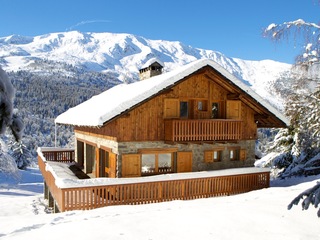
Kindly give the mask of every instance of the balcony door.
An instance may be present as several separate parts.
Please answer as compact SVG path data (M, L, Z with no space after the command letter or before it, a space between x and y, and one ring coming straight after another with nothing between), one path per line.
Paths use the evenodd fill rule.
M165 99L164 104L164 117L167 118L188 119L205 119L209 118L210 112L208 112L208 101L204 99Z

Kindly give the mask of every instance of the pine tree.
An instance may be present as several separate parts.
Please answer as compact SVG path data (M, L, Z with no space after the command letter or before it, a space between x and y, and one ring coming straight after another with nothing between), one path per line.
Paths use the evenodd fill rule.
M9 173L15 175L16 173L17 167L13 158L9 153L9 152L8 148L4 141L0 138L0 172Z
M15 91L12 84L9 79L6 73L0 68L0 135L4 135L8 127L10 129L12 134L14 137L15 141L20 141L21 137L23 126L22 120L14 113L13 104L14 97L15 95ZM0 148L0 154L2 155L0 159L1 163L1 167L0 170L10 172L14 170L9 166L11 166L10 162L10 158L7 153L3 151L3 148ZM7 168L5 167L7 164Z
M12 141L10 148L11 146L11 155L15 160L16 164L19 169L24 169L28 166L30 165L32 157L31 153L27 148L22 142L23 141L15 142L17 141L13 142Z
M282 24L270 24L264 31L265 36L271 39L276 40L288 39L293 36L303 36L303 38L295 38L295 41L303 39L305 41L303 50L296 58L296 63L293 72L301 74L296 79L297 81L293 91L287 91L290 93L288 97L289 103L286 107L286 114L291 117L291 129L292 143L286 155L287 159L280 163L285 163L284 170L281 177L286 177L294 175L308 175L320 173L320 128L319 124L320 114L319 66L320 60L320 25L313 23L305 22L302 18L294 21L286 22ZM300 200L304 198L302 205L302 209L308 209L309 205L319 206L320 198L320 183L312 188L307 190L299 195L288 205L289 210L294 204L298 204ZM317 216L320 217L320 209ZM299 72L295 72L298 68Z
M308 189L300 194L295 198L294 198L288 206L289 211L293 206L294 205L298 205L301 199L303 200L301 204L302 208L302 210L306 210L309 208L310 204L316 206L314 207L318 208L320 201L320 182L318 182L315 186L309 189ZM320 208L317 213L317 216L320 217Z

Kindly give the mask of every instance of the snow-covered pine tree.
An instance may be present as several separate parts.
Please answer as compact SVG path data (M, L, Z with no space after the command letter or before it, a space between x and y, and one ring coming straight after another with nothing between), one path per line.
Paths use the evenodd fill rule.
M14 88L7 75L0 67L0 134L3 135L6 131L7 128L11 129L11 132L17 142L21 139L22 130L23 128L23 124L20 118L14 113L13 108L13 102L15 94ZM2 156L0 159L1 165L0 170L10 172L13 170L11 167L10 160L13 159L9 157L7 153L3 151L3 147L1 147L0 152ZM4 145L4 142L1 143Z
M309 208L310 204L315 206L316 208L319 206L320 200L320 182L318 182L315 186L309 189L308 189L300 194L295 198L294 198L288 206L289 211L293 206L294 205L298 205L301 199L302 199L302 208L303 210L307 210ZM317 216L320 217L320 208L317 213Z
M305 22L302 18L294 21L286 22L282 24L270 24L264 31L265 35L271 39L275 40L288 39L293 36L303 36L303 38L294 38L296 42L302 39L304 40L304 47L296 59L296 66L293 70L298 69L302 77L297 77L298 82L295 88L295 92L291 92L289 98L290 100L286 107L286 114L291 117L291 126L292 130L291 135L293 140L291 149L288 153L290 157L288 164L282 174L283 177L299 174L307 175L320 173L320 133L320 128L319 124L320 114L319 68L320 58L320 25L313 23ZM302 205L302 209L308 209L309 205L319 206L320 198L320 183L312 188L307 190L299 195L288 205L289 210L294 204L298 204L300 200L304 198ZM320 209L317 216L320 217Z
M21 140L20 141L16 142L18 141L11 142L9 145L11 149L11 154L10 154L14 159L18 168L20 169L24 169L28 166L30 165L33 156L27 147L23 144Z
M17 171L17 167L15 162L13 158L9 153L9 150L7 145L0 137L0 172L8 173L8 174L16 176Z
M285 109L286 115L290 117L290 124L289 128L280 130L273 141L268 146L268 152L275 152L280 153L273 159L273 166L277 168L278 177L284 178L296 175L311 175L320 173L316 157L319 152L320 143L319 125L318 120L320 117L320 92L316 86L319 85L319 77L313 74L309 74L308 72L318 66L315 65L307 71L296 67L293 71L292 69L291 77L281 78L276 81L274 85L275 89L284 98L286 98ZM282 87L287 83L285 88Z

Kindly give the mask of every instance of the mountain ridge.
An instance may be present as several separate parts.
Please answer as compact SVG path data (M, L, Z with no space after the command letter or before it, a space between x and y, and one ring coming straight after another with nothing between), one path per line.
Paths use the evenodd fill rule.
M230 58L217 51L194 48L177 41L152 40L139 36L124 33L120 34L112 33L84 33L73 31L54 33L32 37L27 37L16 35L0 38L0 65L8 74L16 90L15 107L19 110L19 114L25 123L24 136L24 142L36 157L36 146L53 146L57 141L57 146L73 146L72 130L66 127L60 126L55 131L54 119L60 114L68 109L113 86L123 82L130 83L138 80L138 69L150 59L155 57L164 63L164 71L167 72L193 61L203 58L212 59L253 89L258 94L274 106L281 109L283 105L283 98L275 93L272 85L282 74L290 69L290 64L276 62L271 60L255 61L244 60L236 58ZM53 133L57 132L57 136Z
M30 37L15 35L0 38L0 64L5 71L18 71L22 70L42 74L50 74L59 72L68 76L73 76L78 72L98 72L107 74L124 82L130 83L139 79L138 72L142 65L151 58L155 57L164 63L164 71L168 72L178 67L199 59L204 58L212 59L253 89L257 93L277 107L281 108L281 99L274 99L270 85L284 73L290 69L291 65L270 60L254 61L228 57L218 51L195 48L178 41L152 40L136 35L125 33L113 33L105 32L101 33L89 32L70 31L68 32L57 32L38 36ZM75 71L66 67L62 67L61 62L79 70Z
M234 63L233 58L230 58L217 51L195 48L178 41L152 40L136 35L124 33L92 33L88 32L84 33L76 31L51 33L33 37L27 37L19 35L13 35L6 37L0 37L0 58L5 60L4 68L8 70L16 70L20 67L24 67L28 70L28 65L32 61L32 57L59 61L63 61L76 66L87 66L90 70L99 71L118 70L120 77L126 70L130 72L135 72L148 60L153 57L157 57L166 64L167 71L195 60L202 58L208 58L214 60L228 70L235 72L239 71ZM13 66L15 59L21 58L26 62ZM289 64L277 62L280 64L289 65Z

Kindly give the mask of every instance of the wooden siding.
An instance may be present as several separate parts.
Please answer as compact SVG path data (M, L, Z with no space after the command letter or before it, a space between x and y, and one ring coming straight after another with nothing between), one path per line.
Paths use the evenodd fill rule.
M251 191L269 187L270 176L270 172L262 172L246 173L234 175L230 175L203 177L196 177L173 180L158 181L115 184L98 186L85 186L60 188L56 184L55 174L48 170L46 166L49 162L42 158L42 154L38 154L38 162L39 168L44 178L45 183L55 201L55 204L60 212L75 210L87 210L102 207L116 205L132 205L153 203L176 200L187 200L220 196L227 196ZM62 150L60 155L64 155Z
M176 99L176 107L179 101L188 101L193 112L189 114L189 119L211 119L211 103L219 103L219 119L227 119L226 106L228 95L233 94L229 85L225 89L223 84L225 81L221 76L212 74L208 77L208 70L203 70L192 75L183 80L171 88L164 91L160 94L142 103L126 113L105 124L100 128L75 127L76 130L113 137L118 141L165 141L165 126L164 121L166 118L165 112L168 107L166 104L166 99ZM244 125L247 131L242 131L241 140L252 139L256 137L256 125L254 119L255 112L245 104L241 104L239 112L240 120L244 121ZM201 100L206 102L207 106L205 111L197 111L196 103ZM178 112L174 108L169 114L176 116ZM213 75L216 79L212 79Z

